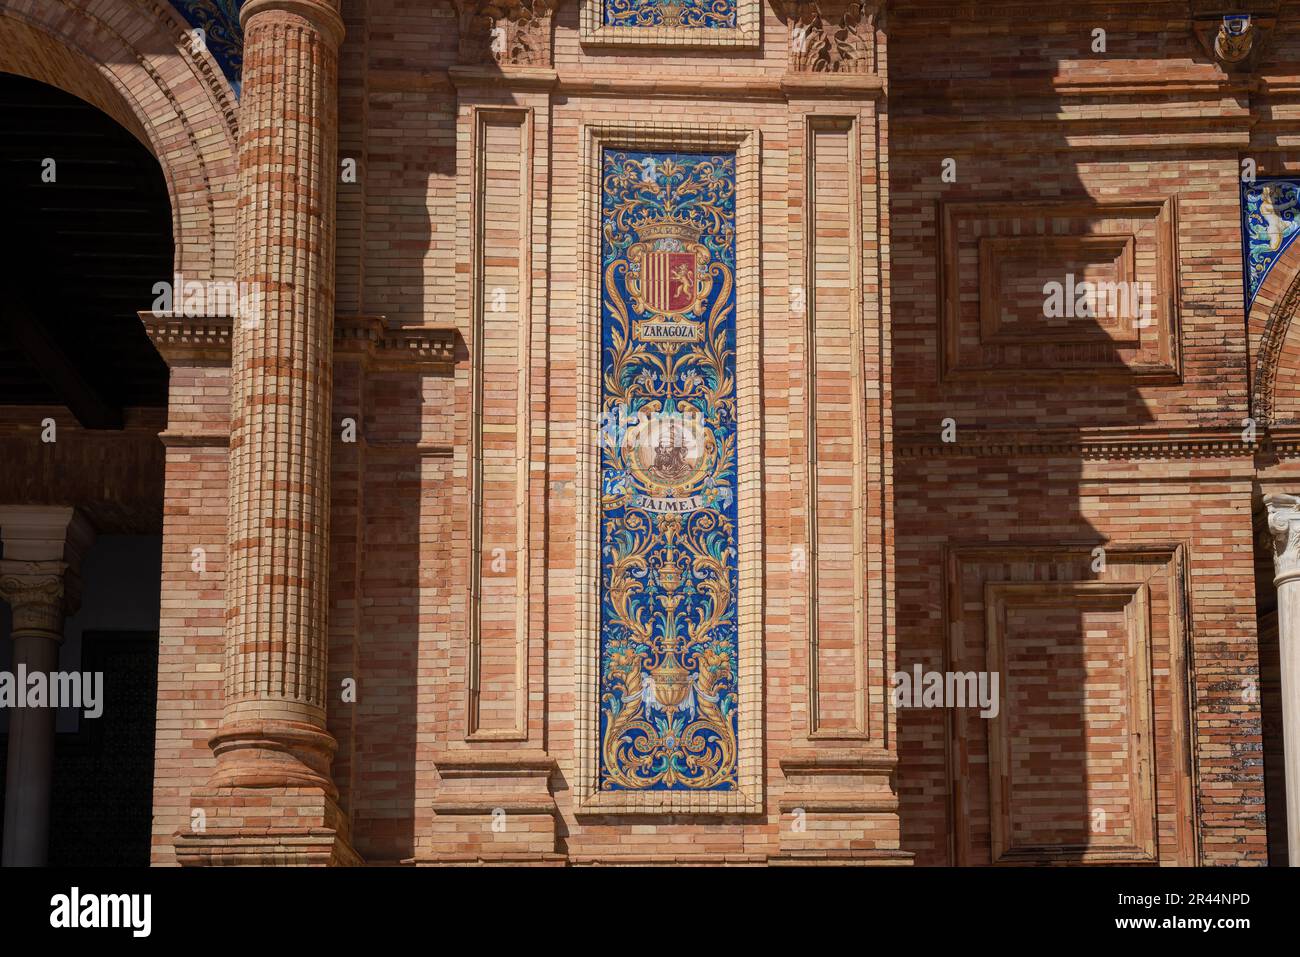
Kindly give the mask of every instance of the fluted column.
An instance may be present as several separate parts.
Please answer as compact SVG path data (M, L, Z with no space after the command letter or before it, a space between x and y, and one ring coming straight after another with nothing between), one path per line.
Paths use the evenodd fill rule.
M239 122L238 276L244 298L260 307L238 318L232 345L229 550L226 604L225 706L222 726L211 742L218 763L211 784L221 787L320 787L335 796L328 768L336 744L325 730L326 635L331 379L334 290L334 224L337 124L337 59L343 28L335 0L251 0L241 8L244 33L243 86Z
M1278 630L1283 711L1283 728L1289 865L1300 866L1300 497L1276 494L1265 496L1265 503L1268 513L1268 528L1272 538L1278 602Z

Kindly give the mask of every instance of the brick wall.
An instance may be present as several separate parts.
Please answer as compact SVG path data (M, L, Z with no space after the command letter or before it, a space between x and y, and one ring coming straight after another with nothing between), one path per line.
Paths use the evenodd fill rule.
M578 4L564 0L554 18L553 68L463 65L453 6L399 0L350 4L340 63L340 154L358 160L358 182L338 184L337 287L340 324L383 315L390 327L455 331L454 360L400 362L340 348L334 378L328 726L340 745L333 769L354 847L369 862L626 860L984 862L999 852L994 828L1067 863L1096 790L1031 788L1011 803L990 799L989 725L945 709L893 709L887 687L895 667L942 670L989 652L956 594L980 575L1044 586L1048 611L1016 612L998 638L1016 673L1052 680L1028 650L1040 631L1070 660L1059 712L1019 686L999 735L1027 742L1063 722L1079 777L1123 786L1107 853L1216 864L1265 862L1260 705L1240 690L1258 677L1252 511L1257 488L1294 489L1294 459L1259 460L1238 434L1250 407L1250 345L1263 337L1267 314L1242 316L1237 184L1242 154L1259 153L1268 173L1293 168L1291 155L1270 147L1291 123L1279 74L1297 41L1279 30L1262 92L1223 72L1198 45L1183 3L1077 4L1050 19L1023 5L896 4L861 70L827 77L790 72L787 18L765 3L757 48L619 50L580 44ZM591 810L581 796L590 600L583 537L590 316L588 130L637 124L683 140L729 129L752 134L754 185L740 212L753 223L752 323L760 464L762 546L745 570L761 593L761 753L761 809L723 815ZM165 471L163 606L154 861L172 863L171 841L212 764L206 740L220 718L228 385L222 362L178 353L173 365ZM1035 284L1068 262L1153 284L1153 322L1097 334L1063 322L1046 344L1015 329ZM219 124L198 143L137 120L170 168L230 185L233 141ZM1152 688L1152 715L1134 705L1124 727L1157 729L1146 771L1095 739L1087 721L1139 687ZM227 196L181 216L182 261L216 272L232 263ZM1296 349L1281 349L1278 407L1294 406ZM494 549L505 549L507 582L484 578ZM506 289L505 313L483 312L484 289ZM1121 557L1103 574L1090 567L1096 546ZM1158 609L1158 627L1134 628L1137 607ZM1147 672L1117 662L1149 647ZM345 416L358 422L357 443L341 439ZM1121 671L1149 682L1115 691ZM1092 51L1095 28L1106 29L1106 51ZM993 548L998 562L962 562ZM1279 277L1260 310L1282 298Z
M1035 572L1034 547L1076 544L1083 578L1100 578L1085 559L1097 544L1113 550L1175 542L1187 552L1186 641L1199 857L1205 863L1263 862L1265 857L1259 761L1259 711L1243 691L1257 674L1252 537L1252 455L1235 437L1247 412L1248 371L1241 307L1237 175L1247 127L1226 79L1201 53L1180 11L1157 4L1140 20L1116 20L1075 4L1066 20L940 22L922 9L896 16L890 42L894 71L893 261L898 463L899 662L942 669L961 625L943 563L954 545L992 545L1021 558L1019 578L1075 579L1069 567ZM1100 217L1155 199L1174 208L1171 303L1154 317L1181 348L1179 374L1149 378L1118 350L1102 351L1111 365L1070 372L1095 356L1084 343L1052 355L1022 347L946 370L941 366L945 313L962 309L949 300L942 270L944 210L974 208L986 221L1020 215L1015 231L1042 232L1044 217L1067 202L1096 207L1096 220L1072 227L1064 215L1050 221L1057 235L1128 231ZM971 806L959 787L966 768L948 714L909 708L899 713L904 842L924 865L989 859L978 834L963 848L957 818ZM1195 457L1171 441L1181 434L1219 436ZM1089 83L1128 84L1126 95L1100 97ZM1107 27L1107 54L1091 52L1091 29ZM1104 772L1104 751L1098 751L1079 776ZM956 160L956 182L943 182L943 160ZM953 419L957 441L942 442L942 422ZM1160 861L1184 859L1162 845ZM964 723L977 738L985 732L978 721ZM971 301L969 283L956 292Z
M1178 546L1187 566L1187 650L1188 747L1199 773L1189 789L1200 827L1161 853L1219 863L1263 860L1262 781L1250 756L1259 739L1259 713L1231 690L1255 672L1250 453L1229 439L1247 412L1247 371L1239 291L1236 181L1243 123L1224 77L1200 50L1178 5L1161 4L1137 22L1100 3L1058 22L951 13L951 5L911 4L891 14L888 167L883 114L843 98L802 101L781 88L788 34L784 20L766 8L760 50L742 55L690 50L613 52L579 44L577 5L561 5L555 19L554 61L559 89L546 98L504 80L471 88L444 72L457 59L450 11L371 1L365 33L351 32L343 48L367 54L364 280L360 308L399 323L453 325L473 344L469 233L474 154L464 104L526 109L547 135L531 155L550 172L535 188L533 244L550 279L534 293L532 352L516 360L533 380L530 508L545 519L529 533L528 732L519 746L555 759L556 848L572 860L693 855L762 860L790 845L786 771L809 744L808 577L791 560L808 542L806 317L788 309L802 275L806 112L860 117L862 180L887 209L866 232L866 260L889 253L879 277L866 276L865 304L888 303L893 322L893 436L897 443L897 663L944 667L952 624L943 606L945 550L957 544L1017 548ZM766 812L755 820L666 820L582 815L572 795L582 611L575 589L581 334L582 129L617 122L745 126L761 132L762 337ZM357 846L374 857L432 859L458 852L482 854L487 820L460 816L450 833L429 808L446 784L436 769L438 757L466 742L469 629L471 347L452 375L430 375L403 465L367 462L358 640L363 693L351 776ZM943 205L972 217L972 237L1048 230L1067 235L1132 231L1137 278L1152 281L1163 295L1140 349L1062 348L1050 357L1017 347L954 371L944 367L943 247L969 241L941 234ZM892 667L887 618L868 625L864 646L853 646L851 604L826 599L854 586L828 483L844 481L827 446L817 476L822 502L819 620L829 631L818 694L826 729L852 730L852 675L827 663L865 654L877 703ZM897 739L904 847L925 864L953 859L951 712L906 710ZM846 325L820 345L819 437L835 437L835 345L852 330L833 278L850 253L830 208L821 212L814 260L825 333ZM368 385L367 429L395 434L414 418L419 385ZM1181 435L1191 429L1223 440L1210 455L1130 450L1125 442ZM808 846L874 846L867 831L839 819ZM812 141L827 160L817 198L832 203L845 177L832 175L835 142L821 132ZM887 708L867 705L878 727L882 747L895 747ZM1106 25L1108 53L1091 53L1091 28ZM878 503L889 475L877 472L863 494ZM957 445L939 442L943 418L957 423ZM685 75L711 93L702 97L671 85ZM416 564L376 562L387 546ZM1164 803L1156 824L1167 839L1172 804ZM956 159L956 182L941 181L944 158ZM488 774L474 792L486 799L498 786ZM619 91L629 75L653 95ZM515 141L489 167L514 162ZM864 367L880 383L880 351ZM1003 231L988 226L989 209L1001 210ZM889 544L871 531L866 553ZM867 309L867 337L882 321ZM340 288L354 266L340 262Z

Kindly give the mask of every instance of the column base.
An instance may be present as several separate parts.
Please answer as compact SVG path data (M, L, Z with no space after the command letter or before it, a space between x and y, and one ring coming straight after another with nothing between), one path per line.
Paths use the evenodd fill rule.
M799 853L783 854L770 857L767 862L770 866L815 866L819 867L836 866L910 867L913 863L913 853L904 851L850 850L839 851L810 851Z
M176 832L174 842L178 862L183 866L352 866L364 863L350 844L346 818L331 796L319 788L267 788L209 787L195 790L191 798L191 829Z
M565 863L566 857L555 850L558 812L548 781L556 768L555 759L541 752L516 750L464 751L444 753L434 760L442 782L434 801L434 817L427 842L416 862L420 864L454 864L553 865Z
M780 851L768 861L773 864L910 865L913 854L900 849L901 839L895 776L897 757L893 752L866 748L818 748L792 752L780 760L786 787L781 799Z
M316 726L307 723L280 721L241 721L224 724L209 741L217 763L208 786L215 788L266 788L291 787L323 790L331 800L338 800L338 791L330 776L329 769L336 747L333 737Z

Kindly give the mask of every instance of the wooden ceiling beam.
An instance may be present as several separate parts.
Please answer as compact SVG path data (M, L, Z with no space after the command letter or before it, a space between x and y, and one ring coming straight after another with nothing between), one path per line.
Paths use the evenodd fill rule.
M22 297L9 288L0 303L0 315L14 343L49 386L60 398L80 424L87 429L121 430L125 421L122 408L110 401L85 378L50 334L35 312L22 301Z

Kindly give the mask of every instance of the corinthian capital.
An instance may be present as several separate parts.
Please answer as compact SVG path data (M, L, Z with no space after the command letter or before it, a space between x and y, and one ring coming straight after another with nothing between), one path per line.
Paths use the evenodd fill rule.
M61 638L64 614L73 611L68 605L76 602L65 587L67 564L61 561L32 561L2 560L0 564L0 597L10 605L12 614L12 626L15 633L36 631L48 633L52 638Z
M1271 542L1277 580L1280 585L1284 577L1300 576L1300 497L1283 494L1266 495L1264 500L1267 511L1267 532Z
M790 54L789 69L793 72L869 73L876 71L876 30L881 4L870 0L775 0L776 9L788 25L790 32Z
M459 23L459 60L466 65L490 64L546 67L551 65L552 51L552 16L559 0L455 0Z

